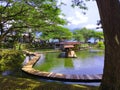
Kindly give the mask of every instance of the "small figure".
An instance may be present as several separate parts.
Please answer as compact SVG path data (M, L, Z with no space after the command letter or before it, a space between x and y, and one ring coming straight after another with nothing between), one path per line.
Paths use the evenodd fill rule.
M70 58L68 57L72 58L76 58L77 56L76 55L74 50L73 52L73 50L69 48L65 48L64 51L61 52L59 56L59 57Z

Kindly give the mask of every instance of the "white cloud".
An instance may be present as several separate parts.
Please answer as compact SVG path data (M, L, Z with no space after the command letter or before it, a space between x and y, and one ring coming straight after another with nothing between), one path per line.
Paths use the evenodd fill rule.
M89 24L85 26L87 29L94 29L98 26L94 24L93 24Z
M103 29L101 28L95 30L98 31L102 31L103 33Z
M87 17L79 12L80 11L74 11L76 12L70 15L72 16L66 17L68 21L69 22L71 22L67 25L77 25L85 23L88 21L88 17Z
M84 27L88 29L93 29L97 31L103 31L103 29L102 28L96 29L98 26L94 24L89 24L85 26Z
M73 20L72 23L74 25L79 25L81 22L78 20Z
M68 25L77 25L81 23L79 20L74 17L67 17L67 19L69 23Z
M84 15L79 12L81 11L75 11L76 18L81 21L78 22L82 23L86 23L88 21L88 17L87 17Z
M86 4L88 8L87 12L86 10L86 15L84 15L80 12L84 11L82 10L78 7L73 8L72 9L71 4L70 0L59 0L60 3L60 1L65 3L67 5L62 5L61 7L62 13L66 14L65 15L65 16L64 20L65 18L69 23L65 26L71 29L78 28L87 27L85 28L94 29L98 26L94 25L97 23L97 20L100 20L99 13L98 11L96 2L91 1L86 3Z
M67 17L68 22L69 21L74 20L74 17Z
M59 15L60 18L64 19L65 17L63 15Z

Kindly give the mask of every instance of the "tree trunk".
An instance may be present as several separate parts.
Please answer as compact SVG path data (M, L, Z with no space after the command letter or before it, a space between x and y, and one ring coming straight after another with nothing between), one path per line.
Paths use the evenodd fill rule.
M105 62L104 66L102 82L101 83L100 90L120 90L120 5L119 0L96 0L97 2L98 7L102 23L104 35L105 41Z

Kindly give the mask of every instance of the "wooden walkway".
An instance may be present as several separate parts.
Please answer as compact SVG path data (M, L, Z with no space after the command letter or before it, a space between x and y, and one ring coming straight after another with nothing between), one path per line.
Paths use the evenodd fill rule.
M34 55L35 55L33 59L31 60L26 64L22 67L22 69L23 71L33 75L45 78L55 80L71 81L74 82L74 81L77 82L97 82L101 81L102 77L102 74L89 75L85 74L81 75L73 74L74 75L64 74L51 72L47 72L36 70L33 68L33 65L39 60L40 56L40 54L34 53Z

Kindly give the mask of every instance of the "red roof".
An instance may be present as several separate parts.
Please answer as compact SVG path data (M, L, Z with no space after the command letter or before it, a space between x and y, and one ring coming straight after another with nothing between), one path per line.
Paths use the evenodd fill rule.
M71 45L64 45L64 48L73 48L75 46Z

